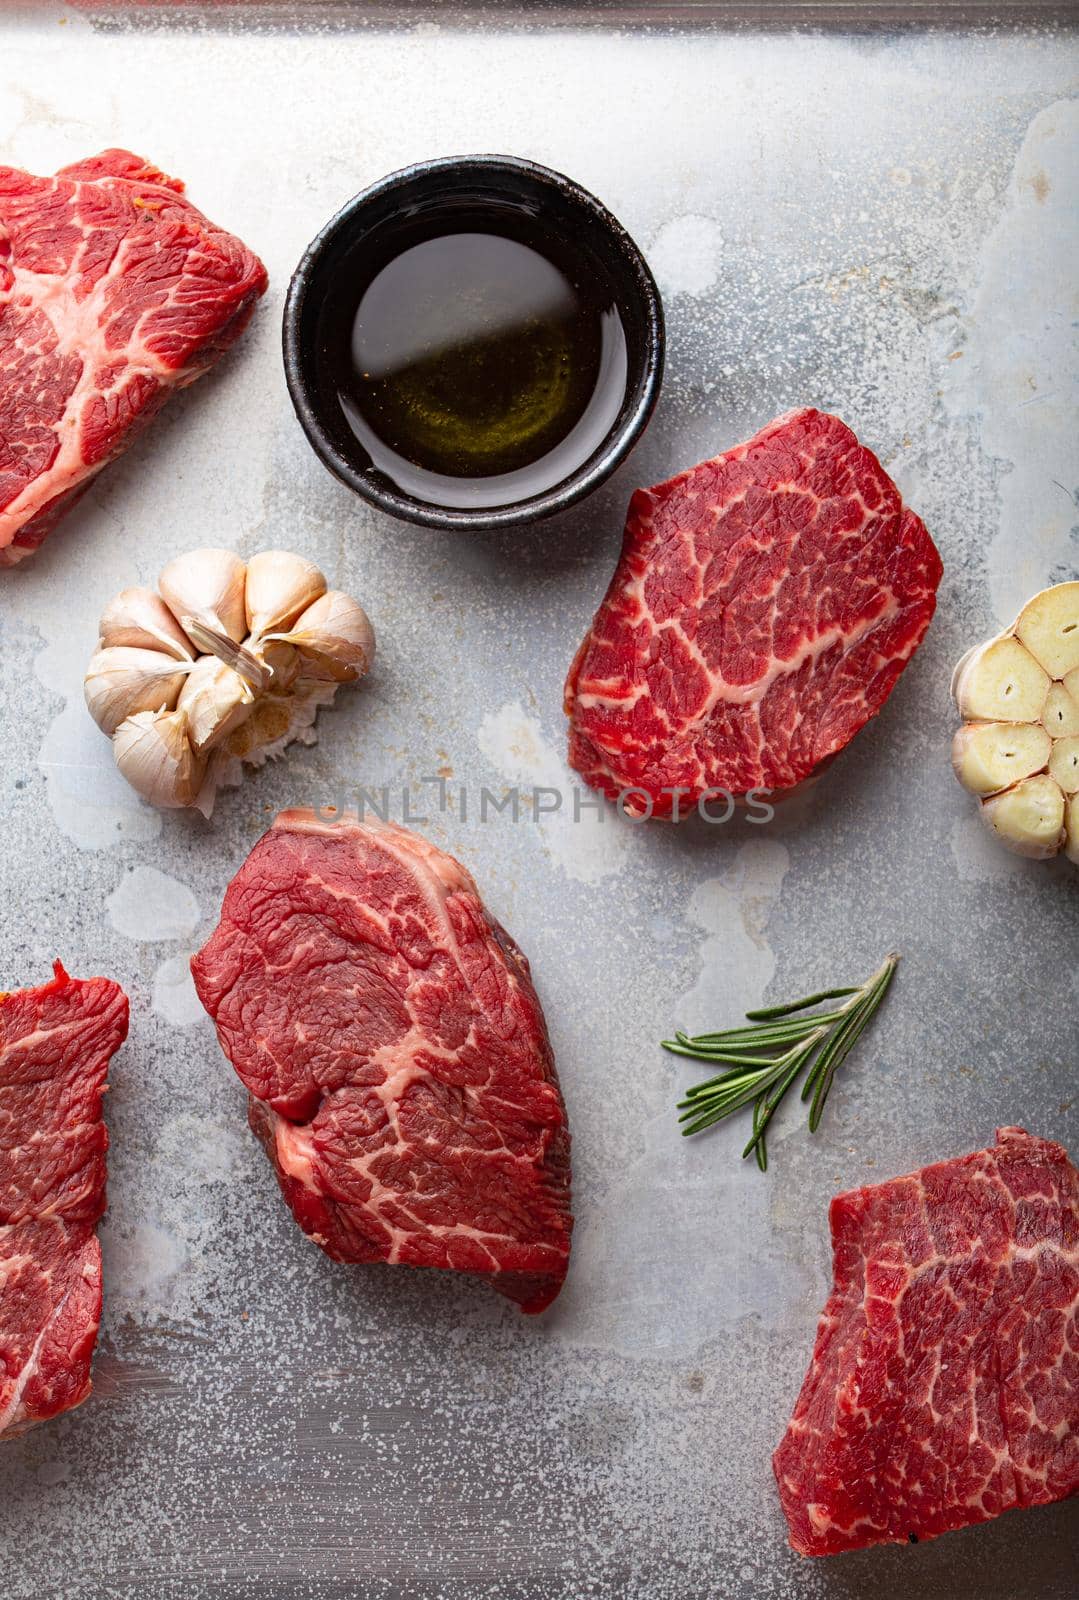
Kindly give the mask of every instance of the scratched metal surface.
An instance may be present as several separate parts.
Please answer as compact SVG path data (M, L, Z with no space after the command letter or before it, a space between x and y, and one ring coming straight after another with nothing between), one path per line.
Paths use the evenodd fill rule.
M168 18L119 11L7 10L0 25L0 157L43 172L110 144L127 144L187 179L193 199L264 254L273 288L242 348L170 409L0 594L4 825L0 986L40 981L56 953L77 973L113 973L132 995L132 1035L112 1074L106 1309L92 1399L80 1412L0 1449L0 1587L7 1599L358 1595L377 1600L642 1600L1063 1596L1078 1552L1074 1502L933 1542L807 1564L788 1551L768 1464L804 1371L828 1278L827 1203L832 1192L978 1146L1011 1121L1076 1146L1077 882L1061 864L1028 864L995 851L949 772L949 664L1036 588L1077 571L1075 305L1077 128L1075 37L1048 27L876 28L798 34L707 26L706 8L668 8L650 31L558 7L557 30L491 16L367 25L361 8L289 7ZM381 783L407 784L431 835L460 854L531 958L552 1029L574 1132L578 1236L566 1293L538 1322L450 1277L335 1268L295 1230L244 1122L242 1095L184 981L187 956L211 928L225 885L277 807ZM937 621L891 702L811 795L771 825L673 830L555 816L487 821L432 809L420 779L442 769L450 788L565 786L560 680L612 566L628 492L725 446L801 401L836 408L879 453L940 544L946 567ZM340 202L375 177L418 157L468 150L509 150L565 169L605 198L647 249L667 298L669 375L654 426L619 478L563 522L481 543L413 530L366 510L321 470L289 411L277 348L282 292L303 245ZM103 601L197 542L300 547L368 605L381 639L375 677L322 719L320 742L225 795L213 820L147 813L123 786L81 704L80 679ZM782 1122L767 1177L739 1164L742 1125L682 1144L671 1108L687 1072L655 1047L670 1025L732 1021L747 1004L868 972L892 945L905 955L894 993L810 1142L793 1107Z

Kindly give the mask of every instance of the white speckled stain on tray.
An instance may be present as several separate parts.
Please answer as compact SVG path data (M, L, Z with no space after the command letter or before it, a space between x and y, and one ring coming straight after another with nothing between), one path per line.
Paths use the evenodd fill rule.
M141 942L156 942L178 939L191 935L201 919L198 904L188 885L154 867L141 865L127 870L106 902L110 920L115 930L127 938Z
M1076 339L1074 232L1079 198L1079 100L1059 100L1038 113L1028 128L1011 177L1003 210L982 251L969 311L961 320L946 370L945 401L952 413L975 416L982 448L999 463L1000 512L997 528L984 528L992 605L999 624L1008 625L1031 595L1047 584L1073 578L1079 570L1079 484L1076 480L1076 390L1079 383L1079 346ZM1009 292L1020 281L1023 293Z
M651 1116L645 1126L642 1152L578 1224L573 1271L556 1329L570 1339L639 1358L651 1354L690 1356L712 1337L755 1315L780 1320L799 1267L768 1234L768 1188L755 1180L755 1168L739 1168L728 1145L720 1162L706 1140L672 1140L673 1108L683 1088L709 1074L704 1064L667 1056L664 1069L654 1075ZM742 843L725 875L698 883L687 910L690 923L704 931L698 976L680 1002L672 1003L668 1027L697 1033L726 1019L732 992L745 1009L760 1005L774 975L775 960L766 935L790 860L785 846L762 838ZM712 1226L718 1213L742 1235L761 1241L752 1265L717 1248ZM689 1248L672 1256L669 1243L673 1232L683 1233ZM681 1287L687 1274L694 1280L695 1293L686 1296ZM745 1137L742 1121L733 1125L739 1149Z
M509 788L519 790L524 815L536 828L553 863L581 883L597 883L622 869L631 851L631 837L637 826L608 809L597 809L593 793L587 789L543 732L538 718L526 715L519 703L512 703L484 716L476 736L479 747ZM502 801L497 788L491 790Z
M78 1413L0 1450L5 1597L24 1600L684 1600L848 1600L854 1595L1063 1600L1074 1519L1058 1506L924 1545L808 1564L787 1551L768 1461L802 1378L828 1274L827 1201L836 1190L984 1144L1002 1120L1075 1143L1074 1063L1059 1032L1030 1033L1074 991L1074 877L995 853L949 769L951 662L1069 560L1075 380L1062 363L1078 232L1073 179L1075 38L1052 30L782 32L363 27L362 7L338 8L324 28L310 4L286 27L247 30L242 8L189 29L36 8L0 19L0 158L41 171L123 142L185 178L193 200L265 256L272 286L246 338L211 375L175 399L125 459L110 469L33 561L0 580L0 695L5 737L0 987L39 980L56 953L76 972L113 973L133 996L131 1038L110 1072L106 1307L95 1397ZM578 1245L562 1300L534 1323L449 1275L335 1268L295 1227L245 1120L245 1097L191 991L186 965L244 856L280 806L403 781L530 957L550 1025L573 1128ZM885 709L819 782L766 826L669 827L438 813L414 787L442 767L470 789L567 783L560 689L568 664L613 568L630 491L726 448L793 403L835 408L880 455L941 546L947 568L934 626ZM531 154L593 187L649 250L667 295L668 375L653 426L617 479L567 517L528 532L470 542L397 525L361 506L316 463L291 414L279 364L280 309L289 273L312 234L350 194L406 161L471 148ZM380 637L373 678L319 719L319 740L223 794L213 819L151 812L125 787L82 704L81 682L102 604L128 582L153 582L165 558L202 543L302 549L368 608ZM893 945L905 958L871 1035L845 1066L814 1138L795 1103L778 1118L767 1177L741 1161L743 1122L681 1141L673 1104L697 1069L657 1049L672 1026L733 1023L752 1002L866 975Z
M647 251L649 263L664 298L680 294L696 297L704 295L714 286L723 267L723 236L715 219L706 216L686 215L671 219L661 227Z
M48 714L42 727L38 761L45 778L48 803L56 826L82 850L98 850L126 841L150 840L161 832L161 815L141 803L114 765L111 745L87 714L82 690L86 667L97 645L97 621L110 595L132 580L119 530L109 516L89 507L85 515L85 539L65 551L48 546L37 556L45 580L24 582L15 570L5 591L14 616L34 628L46 642L32 660L35 675L52 696L60 698L61 708ZM72 606L71 594L79 594L78 608Z

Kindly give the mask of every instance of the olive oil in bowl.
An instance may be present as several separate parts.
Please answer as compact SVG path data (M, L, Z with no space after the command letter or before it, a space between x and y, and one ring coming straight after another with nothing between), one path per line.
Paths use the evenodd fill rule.
M634 242L596 199L560 174L516 158L476 156L429 161L384 179L346 205L309 246L290 283L284 322L285 365L290 395L309 440L328 468L367 500L397 515L431 526L490 528L526 522L566 507L600 483L628 453L649 420L659 390L663 361L663 318L656 286Z
M326 305L321 339L332 361L337 398L349 426L373 464L401 490L443 507L496 506L542 493L566 478L596 450L616 421L626 392L626 341L608 282L586 263L535 237L536 225L521 214L452 209L393 228L374 248L357 253Z

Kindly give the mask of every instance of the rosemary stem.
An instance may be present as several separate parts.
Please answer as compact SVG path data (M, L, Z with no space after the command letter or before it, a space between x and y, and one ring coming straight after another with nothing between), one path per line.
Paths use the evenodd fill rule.
M679 1031L662 1046L673 1054L722 1065L727 1069L687 1089L677 1106L682 1136L693 1136L752 1103L752 1134L743 1151L743 1158L753 1154L761 1171L767 1170L766 1133L773 1115L799 1076L806 1071L800 1098L810 1102L808 1125L811 1132L816 1132L835 1074L879 1007L891 983L899 957L894 951L861 986L826 989L791 1003L745 1013L751 1026L695 1035ZM840 998L844 1002L833 1010L797 1016L813 1006Z

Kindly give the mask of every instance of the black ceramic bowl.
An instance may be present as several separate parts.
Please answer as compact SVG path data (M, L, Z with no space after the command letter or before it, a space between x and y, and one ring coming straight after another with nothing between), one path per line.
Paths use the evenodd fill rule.
M350 200L310 243L291 280L284 312L283 338L286 378L293 406L313 448L330 471L369 502L401 518L433 527L485 530L529 522L568 508L599 485L627 456L648 423L660 389L664 355L664 323L659 293L642 255L625 229L593 196L566 177L534 163L512 157L477 155L426 161L392 174ZM620 407L597 446L563 478L542 492L506 503L446 507L404 490L376 466L347 421L336 392L326 380L328 357L319 325L333 283L379 234L406 215L492 205L524 213L533 227L549 232L581 257L582 269L604 276L625 337L626 381Z

